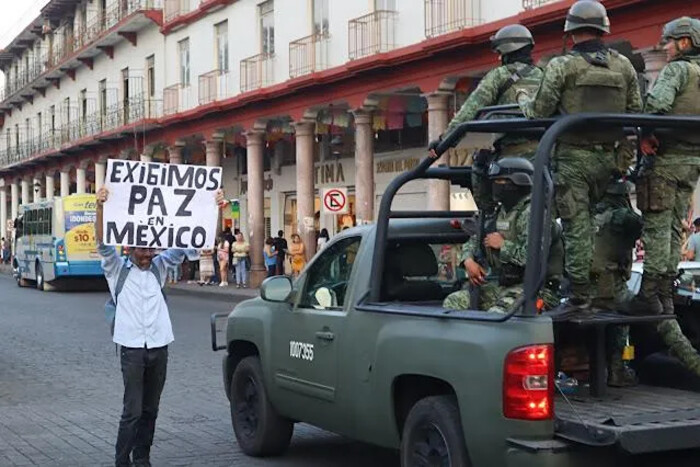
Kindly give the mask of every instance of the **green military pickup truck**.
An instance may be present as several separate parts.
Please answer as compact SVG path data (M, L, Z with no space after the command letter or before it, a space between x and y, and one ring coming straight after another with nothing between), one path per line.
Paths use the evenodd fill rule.
M470 186L470 167L432 167L430 158L392 182L383 197L377 224L352 229L336 236L309 264L295 283L283 276L266 279L259 298L239 303L224 321L225 343L217 343L217 316L212 317L213 347L227 350L223 360L223 386L230 401L233 427L241 449L250 456L280 455L288 447L295 422L304 422L368 443L400 449L401 466L566 466L614 463L615 451L633 454L700 447L700 394L663 387L606 388L605 379L605 328L610 326L651 322L661 317L628 317L609 312L583 318L537 312L536 300L547 263L550 209L554 184L546 167L557 136L570 129L599 124L633 127L698 127L700 119L619 115L581 115L552 120L505 119L464 123L441 143L438 154L455 145L468 132L515 132L543 134L536 159L524 296L508 314L446 310L440 304L448 294L461 288L464 280L454 273L454 252L467 240L474 213L391 211L391 202L398 190L411 180L437 178L465 187ZM566 329L588 337L589 381L572 394L555 384L555 330Z

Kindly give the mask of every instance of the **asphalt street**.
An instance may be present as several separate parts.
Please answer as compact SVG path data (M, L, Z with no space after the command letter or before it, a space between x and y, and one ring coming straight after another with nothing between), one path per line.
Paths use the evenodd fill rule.
M39 292L34 289L20 289L8 276L0 275L0 466L113 466L113 449L121 407L123 389L119 364L103 312L107 293L65 292ZM209 313L228 311L234 303L171 295L169 300L176 341L170 346L168 375L161 403L152 456L153 466L296 466L300 467L341 466L385 467L399 465L396 452L366 445L305 425L297 424L291 447L283 458L271 459L252 459L245 456L236 445L231 425L228 401L224 393L221 372L222 352L214 353L210 346Z
M121 407L123 389L119 364L104 316L103 305L107 297L106 292L39 292L31 288L20 289L7 275L0 275L0 466L113 466L113 449ZM221 364L223 354L210 351L209 313L228 311L235 304L189 296L171 295L169 301L176 340L171 346L167 381L164 390L152 454L153 466L270 466L309 467L332 466L392 467L399 465L397 452L360 443L302 424L297 424L291 447L284 457L272 459L252 459L245 456L236 445L231 426L228 401L222 389ZM641 466L700 466L700 452L686 452L630 459L617 465Z

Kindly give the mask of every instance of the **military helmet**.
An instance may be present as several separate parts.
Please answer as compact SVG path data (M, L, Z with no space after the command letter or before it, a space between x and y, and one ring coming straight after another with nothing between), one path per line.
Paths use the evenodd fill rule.
M505 55L521 49L529 45L534 45L534 39L528 28L519 24L513 24L501 28L496 34L491 37L491 49L503 55Z
M602 4L597 1L589 0L580 0L572 5L567 15L564 30L566 32L571 32L582 29L595 29L606 33L610 33L610 23L606 9Z
M506 157L492 163L489 168L488 173L490 180L506 179L510 181L515 185L520 186L532 186L533 182L534 168L531 162L524 158L518 157Z
M683 38L687 38L691 39L692 43L695 48L700 48L700 20L689 17L681 17L667 23L664 27L662 37L665 40L675 40Z

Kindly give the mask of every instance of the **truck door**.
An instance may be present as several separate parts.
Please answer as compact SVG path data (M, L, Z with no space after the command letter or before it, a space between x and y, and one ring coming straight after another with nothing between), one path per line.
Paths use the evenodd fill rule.
M304 273L298 283L300 287L295 307L284 320L284 328L277 327L273 336L280 351L275 357L276 361L287 361L276 369L275 380L281 389L292 392L293 406L303 414L305 420L330 428L339 420L342 409L338 403L338 369L341 364L340 354L343 344L346 315L350 304L346 298L356 256L361 240L360 236L344 238L328 245Z

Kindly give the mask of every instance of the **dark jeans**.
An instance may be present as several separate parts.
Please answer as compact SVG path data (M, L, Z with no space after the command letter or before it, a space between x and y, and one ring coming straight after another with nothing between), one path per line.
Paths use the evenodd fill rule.
M277 267L277 265L275 264L273 265L268 265L267 268L267 277L271 277L276 275Z
M148 460L153 439L160 398L166 377L168 354L168 347L154 348L155 349L121 347L121 364L125 390L123 402L123 412L121 417L116 445L116 466L130 466L129 457L133 450L133 462Z

